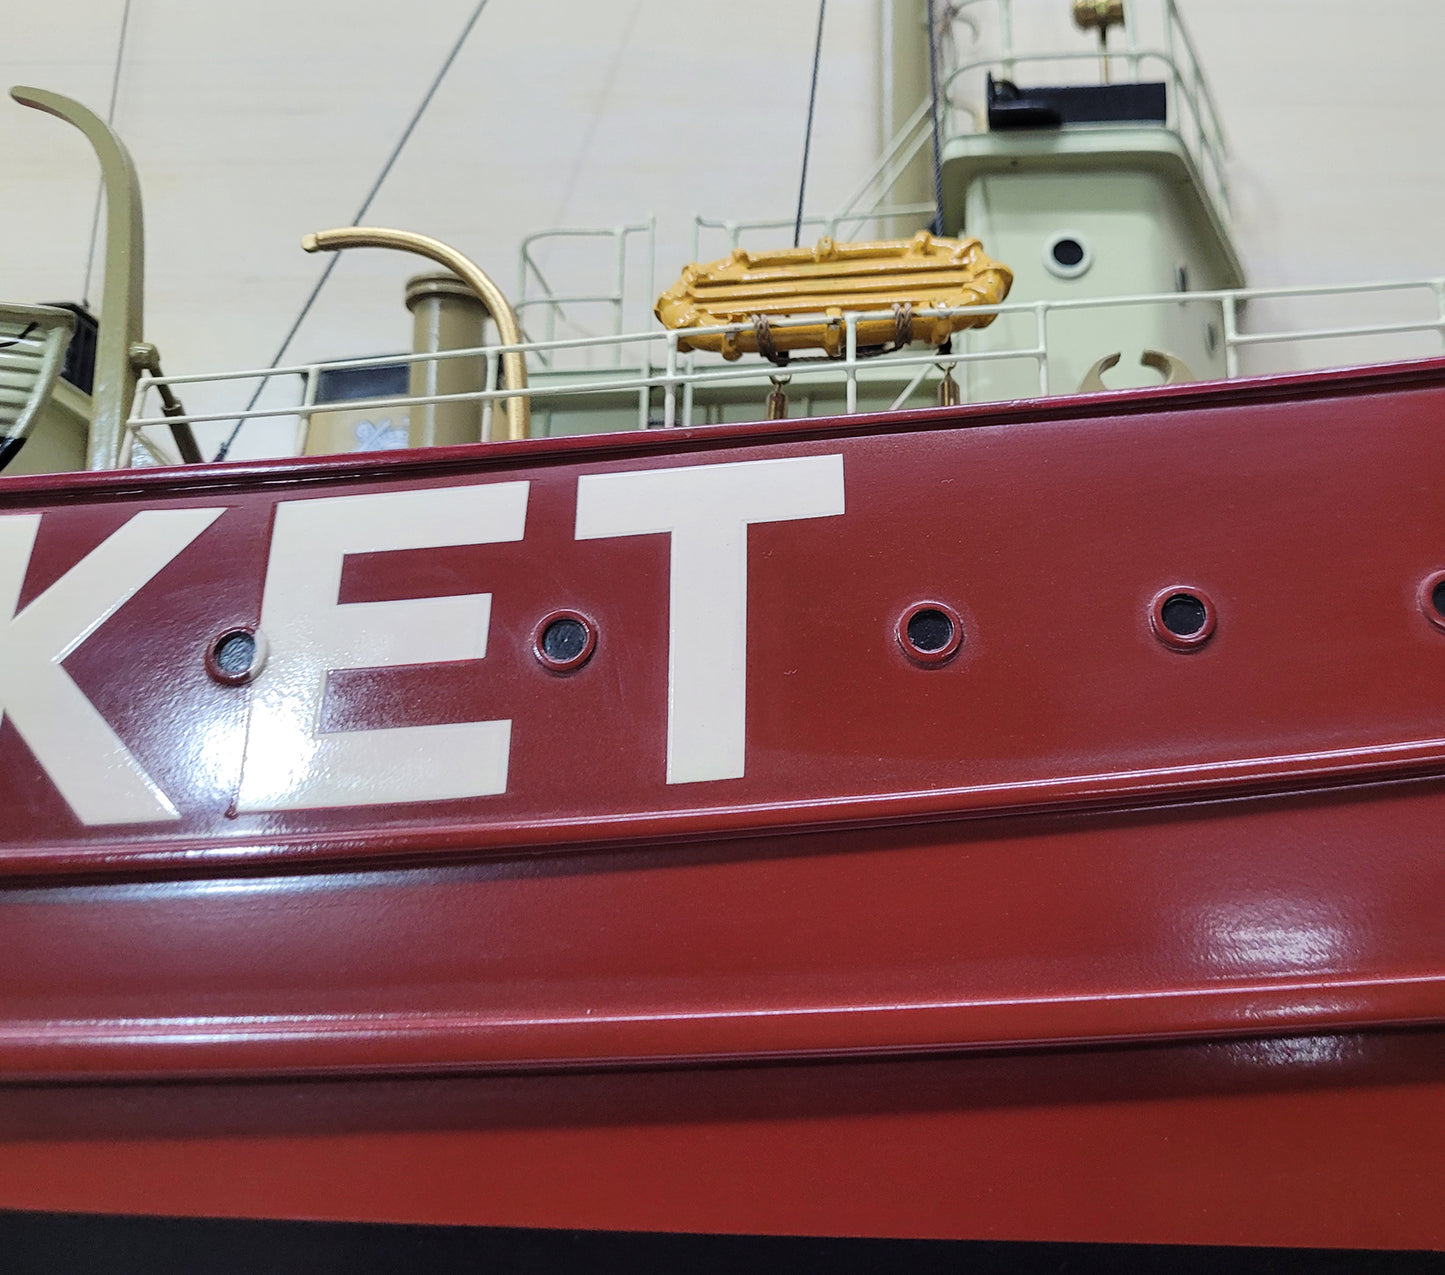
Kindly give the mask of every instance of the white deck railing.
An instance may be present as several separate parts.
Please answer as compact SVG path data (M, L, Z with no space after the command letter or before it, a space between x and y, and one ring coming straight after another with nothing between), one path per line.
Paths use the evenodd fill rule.
M634 239L642 239L645 268L642 284L644 298L655 296L656 218L643 222L604 227L568 227L552 228L527 235L519 245L518 280L514 308L525 332L549 343L558 339L558 324L575 319L568 307L602 307L609 320L610 336L621 336L625 330L629 297L627 285L634 272L629 269L629 249ZM538 258L538 246L571 240L612 240L611 286L601 291L561 294L553 288ZM534 314L540 314L541 333L533 333L528 324Z
M1082 46L1093 38L1076 30L1072 48L1034 47L1017 39L1013 0L953 0L949 8L954 31L966 25L976 38L980 30L979 11L994 10L998 47L965 58L949 57L940 68L940 124L945 150L950 139L981 133L986 129L986 112L981 97L982 73L990 71L1013 81L1022 72L1044 83L1063 73L1072 84L1092 81L1078 72L1097 65L1100 73L1092 82L1103 82L1106 64L1111 82L1138 82L1155 76L1166 85L1167 127L1177 134L1227 225L1230 201L1226 138L1219 112L1192 39L1173 0L1132 0L1126 5L1122 47L1111 46L1106 54ZM882 216L878 210L912 162L932 144L931 102L926 96L885 145L882 154L832 220L836 222ZM975 100L960 100L962 91L973 87ZM1140 27L1150 26L1146 42Z
M1155 294L1118 298L1051 300L970 308L966 314L1029 315L1032 336L1014 345L945 354L907 350L872 358L858 352L858 323L865 318L892 318L892 313L847 312L836 321L842 329L844 354L838 359L796 360L783 370L755 357L728 364L714 355L683 352L678 346L685 337L743 331L748 325L718 326L685 333L663 330L484 347L430 354L394 355L216 374L143 378L127 428L130 436L162 463L177 463L164 435L170 425L181 420L193 426L260 419L294 419L296 452L303 452L309 419L318 412L391 409L446 402L480 402L484 438L496 404L515 395L499 385L501 355L521 350L540 379L527 389L534 411L588 395L637 395L637 427L682 427L697 423L698 394L709 389L753 384L766 389L770 375L785 375L806 385L840 386L844 413L858 412L860 377L872 383L890 371L905 385L891 400L891 409L901 408L932 374L950 367L1028 360L1035 366L1039 396L1075 389L1051 384L1049 365L1049 317L1065 312L1126 307L1210 303L1220 306L1226 377L1246 373L1241 356L1251 348L1292 344L1302 352L1323 342L1431 333L1445 353L1445 276L1426 280L1358 285L1329 285ZM478 356L485 361L484 388L461 394L386 397L318 402L315 389L322 372ZM1426 317L1374 322L1325 323L1297 328L1241 330L1240 317L1245 304L1300 299L1403 298L1418 295L1425 301ZM293 403L241 411L220 410L167 418L152 406L159 386L180 387L290 379L301 388ZM590 348L614 351L614 368L549 378L546 362L562 351ZM1372 352L1343 360L1297 356L1295 366L1306 368L1382 360ZM817 324L816 316L773 321L773 328Z

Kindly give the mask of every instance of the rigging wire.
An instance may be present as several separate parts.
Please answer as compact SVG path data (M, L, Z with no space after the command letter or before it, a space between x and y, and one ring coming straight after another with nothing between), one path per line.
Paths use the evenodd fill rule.
M479 0L356 213L351 220L350 225L360 224L473 29L488 1ZM267 371L278 366L340 259L339 254L332 254L269 365ZM215 461L224 460L248 417L237 421L230 434L216 453ZM268 384L268 378L262 378L247 404L247 412L253 408Z
M98 179L95 198L84 282L81 293L83 309L90 310L89 291L98 237L98 232L104 185L103 173ZM131 0L125 0L118 39L106 122L108 126L113 126L123 60L123 56L131 8Z
M811 83L801 170L793 246L798 248L800 241L805 190L819 70L826 0L819 0L818 16L811 76Z
M939 107L937 32L933 0L927 0L926 7L930 80L930 109L933 151L933 175L935 211L933 233L943 235L943 190L941 170L941 149Z

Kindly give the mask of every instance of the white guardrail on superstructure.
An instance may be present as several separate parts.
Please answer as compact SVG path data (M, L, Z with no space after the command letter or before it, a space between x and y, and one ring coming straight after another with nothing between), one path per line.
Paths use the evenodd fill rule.
M1228 147L1218 109L1192 39L1173 0L1133 0L1124 6L1123 47L1109 46L1109 51L1028 47L1016 41L1013 0L953 0L948 7L950 28L967 27L978 37L977 10L991 9L995 16L997 48L972 48L967 59L949 55L941 68L940 127L946 145L949 139L987 131L981 91L983 72L994 72L1013 81L1022 66L1046 79L1062 78L1073 83L1136 82L1155 74L1165 85L1168 118L1165 126L1178 136L1223 220L1228 223L1231 202L1227 166ZM932 101L926 97L890 138L878 160L833 221L875 218L899 178L932 141ZM1087 74L1091 67L1100 69L1097 79Z
M184 375L142 379L127 434L160 463L179 463L161 432L178 422L202 425L268 418L296 420L296 452L304 451L307 425L313 413L410 407L428 403L481 402L483 432L487 438L494 405L515 395L498 385L501 355L520 350L544 375L548 362L562 351L617 348L615 369L528 386L534 410L580 395L634 391L638 394L638 428L697 425L695 407L698 390L750 382L766 384L768 376L785 375L797 381L843 384L843 413L857 413L860 372L882 368L911 373L911 379L886 410L901 409L931 374L959 366L1032 359L1036 369L1038 395L1072 391L1074 386L1053 387L1049 373L1048 320L1053 313L1145 305L1214 303L1220 307L1227 377L1241 375L1241 353L1249 348L1432 332L1445 352L1445 277L1415 281L1357 285L1321 285L1028 302L920 314L956 313L1033 316L1033 343L993 349L916 353L906 350L879 356L859 355L858 323L865 318L892 317L892 312L847 312L836 320L844 334L842 358L795 361L780 369L756 357L729 364L713 356L681 351L679 342L690 336L742 331L748 324L575 338L431 353L383 356L209 375ZM486 366L484 389L460 394L383 397L317 402L316 389L322 372L479 356ZM1292 329L1240 331L1239 314L1244 303L1303 298L1360 298L1419 292L1432 300L1430 317L1378 323L1348 323ZM298 378L302 389L297 402L282 406L167 416L146 414L159 386L177 387ZM772 321L773 328L817 324L816 316ZM1300 368L1342 365L1303 361Z
M952 17L967 22L969 10L989 5L997 12L999 48L946 66L942 84L943 131L946 138L984 131L983 107L957 100L960 92L987 71L996 71L1012 81L1021 67L1041 73L1046 80L1061 74L1079 83L1136 82L1153 76L1165 84L1168 117L1166 126L1179 137L1220 213L1227 220L1230 203L1226 139L1216 104L1190 35L1173 0L1158 0L1153 4L1132 0L1124 5L1123 46L1088 50L1030 49L1016 42L1012 0L953 0ZM923 125L929 103L924 103L895 139L880 165L896 173L929 140ZM1098 80L1069 74L1093 67L1101 69ZM1158 44L1141 42L1140 8L1150 29L1142 36Z

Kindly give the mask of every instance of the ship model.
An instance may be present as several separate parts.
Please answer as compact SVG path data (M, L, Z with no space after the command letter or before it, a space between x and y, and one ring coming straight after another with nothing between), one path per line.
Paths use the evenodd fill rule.
M0 307L7 468L0 478L0 918L0 1207L26 1209L683 1232L1409 1249L1445 1246L1444 738L1433 704L1445 673L1445 358L1245 376L1240 361L1281 335L1253 330L1229 220L1222 130L1177 12L1163 4L1164 45L1142 44L1116 4L1075 5L1093 83L1049 83L1020 53L950 70L983 80L982 118L969 130L932 94L899 136L890 173L927 171L930 124L940 119L936 205L859 213L882 234L754 249L739 234L661 293L655 329L587 338L547 335L556 298L510 299L460 252L417 233L355 226L308 235L308 250L403 249L439 265L410 284L416 351L302 369L294 405L186 414L181 402L201 377L166 376L143 331L138 183L121 141L78 102L29 88L13 95L85 131L107 177L107 273L91 386L60 377L76 314L49 306ZM205 461L203 430L265 416L295 420L297 456Z

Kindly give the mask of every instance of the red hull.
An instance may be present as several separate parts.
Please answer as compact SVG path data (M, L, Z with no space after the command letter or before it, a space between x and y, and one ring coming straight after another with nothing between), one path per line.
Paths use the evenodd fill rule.
M0 992L0 1206L772 1233L1404 1247L1445 1246L1445 1035L1445 854L1440 853L1445 740L1437 715L1445 636L1420 587L1445 565L1445 363L1397 368L1007 406L410 454L402 462L334 460L6 483L4 512L44 511L20 606L27 605L140 509L186 505L226 511L65 662L71 676L176 806L166 829L83 823L9 719L0 730L2 928L11 977ZM527 534L516 543L357 557L341 580L341 603L491 592L492 626L484 660L336 675L325 710L331 731L504 717L513 723L506 791L465 800L253 813L236 807L249 691L208 679L200 656L214 633L263 620L268 540L278 499L528 480ZM573 522L579 475L839 455L849 498L843 514L749 531L746 772L732 779L669 784L667 537L577 541ZM527 644L537 619L563 607L596 620L597 654L573 675L541 669ZM954 607L968 635L956 659L928 668L898 648L897 618L923 599ZM1150 599L1184 586L1212 601L1217 629L1197 650L1173 650L1149 625Z
M1433 1032L862 1063L462 1079L289 1084L16 1089L0 1094L0 1198L11 1208L712 1232L1154 1243L1415 1248L1445 1248L1445 1192L1439 1167L1445 1135L1445 1037Z

